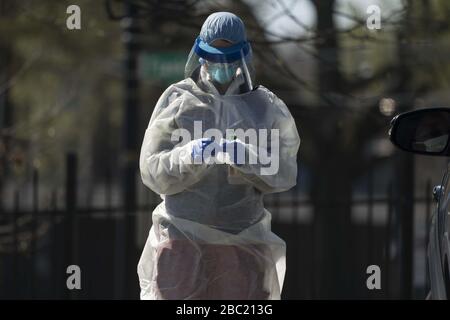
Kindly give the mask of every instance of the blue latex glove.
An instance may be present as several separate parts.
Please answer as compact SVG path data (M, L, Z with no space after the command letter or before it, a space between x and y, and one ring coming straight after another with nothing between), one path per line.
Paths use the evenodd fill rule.
M216 147L214 146L210 146L212 147L207 150L211 150L210 152L206 153L205 154L205 149L210 145L214 143L214 142L215 141L210 138L204 138L196 140L195 140L193 145L192 148L191 154L192 158L194 161L194 163L202 163L206 161L204 160L215 156L215 151Z
M222 148L223 152L228 154L227 159L227 160L231 162L231 164L240 165L245 163L245 145L243 145L243 143L238 140L222 140Z

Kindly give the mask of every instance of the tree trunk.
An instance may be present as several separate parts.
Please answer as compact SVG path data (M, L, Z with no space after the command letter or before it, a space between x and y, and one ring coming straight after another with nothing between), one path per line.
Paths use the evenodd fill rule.
M324 98L319 107L325 110L330 110L325 117L317 118L324 130L316 130L320 137L316 137L314 142L320 144L319 148L327 151L330 157L319 159L313 163L313 183L311 191L311 197L314 208L314 221L316 242L315 255L315 262L318 272L315 276L317 285L315 298L326 298L330 299L350 297L351 258L349 255L350 235L349 229L350 223L352 188L352 178L351 167L345 153L342 149L342 127L339 126L339 122L342 117L341 107L333 102L333 96L341 92L340 83L341 76L338 68L339 58L339 51L336 30L333 19L334 0L318 1L314 2L317 13L317 33L320 37L316 44L317 53L319 58L317 62L318 76L319 97Z

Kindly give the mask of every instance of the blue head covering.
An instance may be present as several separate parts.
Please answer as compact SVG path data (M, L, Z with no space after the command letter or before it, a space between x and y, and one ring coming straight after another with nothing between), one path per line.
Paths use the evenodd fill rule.
M200 34L200 39L210 45L214 40L221 39L227 40L235 44L247 41L245 27L243 21L239 17L232 13L228 12L217 12L210 15L205 21L201 29Z

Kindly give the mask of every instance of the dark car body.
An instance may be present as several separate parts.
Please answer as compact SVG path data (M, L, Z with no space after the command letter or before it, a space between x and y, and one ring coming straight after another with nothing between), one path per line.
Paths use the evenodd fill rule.
M404 113L394 117L391 123L391 128L389 132L390 138L394 145L405 151L420 154L450 158L450 108L427 108ZM433 299L450 299L450 243L449 239L450 223L449 215L450 213L450 160L446 169L442 174L442 179L441 184L435 187L433 191L433 196L436 202L436 208L432 216L429 233L429 240L427 252L428 273L431 287L428 298Z

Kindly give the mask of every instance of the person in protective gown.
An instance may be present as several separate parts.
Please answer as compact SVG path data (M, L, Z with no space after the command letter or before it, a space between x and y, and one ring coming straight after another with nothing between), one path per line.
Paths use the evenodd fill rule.
M285 242L271 231L271 214L263 207L263 196L268 193L283 192L295 186L297 174L297 156L300 140L294 120L284 102L265 87L253 85L252 49L247 40L244 24L235 14L224 12L218 12L209 16L202 26L200 36L196 39L185 68L185 79L168 87L157 102L145 133L140 156L140 170L143 183L164 199L153 211L152 226L138 265L138 273L142 299L280 299L285 273Z

